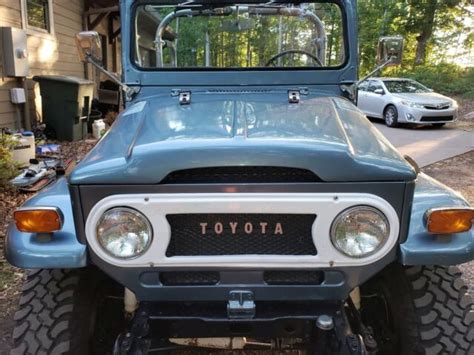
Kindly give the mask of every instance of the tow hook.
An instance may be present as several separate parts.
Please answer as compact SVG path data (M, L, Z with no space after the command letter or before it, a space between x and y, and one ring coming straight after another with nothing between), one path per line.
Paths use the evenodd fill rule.
M255 316L256 308L253 292L249 291L243 291L239 290L237 291L231 291L229 294L229 299L227 307L228 318L233 319L250 319Z
M376 341L373 335L373 331L371 327L368 327L363 324L362 319L359 312L350 296L347 301L348 308L353 318L357 323L358 327L358 332L360 336L360 340L362 345L365 349L365 353L369 354L369 355L378 353L378 346Z
M113 355L143 354L147 354L150 346L150 341L144 338L148 335L149 330L148 317L147 313L145 311L141 311L136 314L134 318L132 327L128 332L120 334L117 338L115 342L113 351Z

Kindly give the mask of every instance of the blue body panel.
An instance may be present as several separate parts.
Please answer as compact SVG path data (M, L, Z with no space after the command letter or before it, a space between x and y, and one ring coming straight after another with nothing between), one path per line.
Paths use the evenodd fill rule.
M438 236L426 233L423 217L427 209L438 207L468 206L467 202L457 193L435 180L424 174L420 174L417 179L409 232L407 240L400 246L399 261L405 265L426 265L435 264L453 265L472 260L474 256L474 231L459 234ZM54 233L51 241L42 241L38 239L37 235L19 232L13 223L9 227L6 240L5 253L9 262L17 267L28 268L77 268L87 266L86 246L78 242L76 237L68 187L65 179L61 179L53 185L26 202L25 206L58 206L64 214L64 228L59 232Z
M341 67L329 69L192 71L161 70L147 71L138 69L131 60L132 11L136 0L122 0L121 4L123 81L132 86L139 86L141 90L106 135L73 172L68 183L75 185L156 184L172 171L202 167L247 165L262 166L288 166L311 170L325 182L403 181L410 182L416 178L415 171L355 107L342 99L328 98L341 95L340 83L357 81L357 35L356 2L352 0L336 0L344 10L347 60ZM13 223L9 226L4 253L11 264L24 268L79 268L87 265L87 248L77 240L70 195L66 178L61 180L26 202L25 206L57 206L64 213L64 227L47 239L35 234L19 232ZM467 206L467 202L453 191L421 173L417 179L408 237L399 249L399 261L406 265L429 264L458 264L474 258L474 232L445 236L429 235L426 231L423 218L427 209L437 207ZM336 110L326 125L297 131L296 117L301 117L296 111L282 118L276 113L264 119L268 126L259 131L252 128L252 120L239 118L235 113L225 124L212 119L212 110L199 109L199 104L206 102L225 102L233 104L252 101L256 106L262 101L281 107L282 112L292 111L288 104L288 89L298 89L306 93L298 106L312 105L312 100L332 100ZM192 104L181 108L176 97L171 95L176 89L192 91ZM190 129L180 131L176 128L185 127Z
M178 98L167 95L153 96L129 106L120 116L108 133L76 168L68 180L72 185L94 184L156 184L173 171L220 166L275 166L290 167L310 170L324 182L399 181L413 181L416 176L414 169L352 103L341 98L321 97L321 93L309 90L297 105L288 103L288 91L274 89L264 93L249 94L235 91L231 94L218 94L205 91L193 92L192 105L182 106L178 103ZM322 108L327 109L325 117L321 112ZM250 114L242 108L251 108Z
M346 62L340 67L331 68L289 69L280 71L255 69L251 70L237 70L233 69L223 70L173 70L169 68L161 70L144 70L137 67L132 59L132 51L134 47L133 32L134 34L133 19L134 7L141 1L133 0L121 0L122 55L123 79L128 85L145 87L150 86L172 88L194 87L241 86L280 86L285 85L298 86L317 85L321 87L334 85L335 89L332 95L341 95L338 85L342 82L355 82L358 78L358 49L356 1L352 0L334 0L340 7L346 20L344 28L345 32L345 42ZM176 5L184 1L175 1ZM241 3L252 3L245 1ZM154 2L149 0L144 2Z
M18 231L14 223L10 224L5 242L5 256L10 263L18 267L31 269L38 268L79 268L87 265L87 261L86 246L78 242L76 235L70 196L66 179L62 178L53 185L36 195L25 203L24 206L54 206L60 208L64 216L64 224L62 230L52 234L51 238L46 240L41 236L30 233L25 233Z
M456 207L469 206L467 202L456 192L425 174L420 174L416 182L415 192L411 216L409 231L407 240L400 247L400 262L405 265L453 265L463 263L474 259L474 229L468 232L449 235L435 235L427 233L424 221L424 216L426 211L431 208L442 207Z

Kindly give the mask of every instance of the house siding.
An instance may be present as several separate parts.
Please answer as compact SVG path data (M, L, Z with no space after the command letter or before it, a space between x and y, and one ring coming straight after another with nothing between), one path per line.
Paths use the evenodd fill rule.
M31 78L36 75L70 75L84 78L84 65L79 62L73 36L83 28L83 20L82 16L84 9L82 0L53 0L53 14L54 32L51 36L27 30L27 39L28 57L30 72L27 82L31 121L41 117L41 103L38 86ZM0 127L14 127L19 116L24 114L24 107L11 104L9 89L15 87L21 87L21 80L13 78L4 77L3 69L0 65ZM22 28L21 0L0 0L0 26Z

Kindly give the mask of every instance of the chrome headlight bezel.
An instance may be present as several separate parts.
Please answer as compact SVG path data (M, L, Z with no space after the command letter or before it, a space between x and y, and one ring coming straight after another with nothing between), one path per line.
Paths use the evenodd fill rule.
M353 206L344 210L337 215L333 221L330 228L330 234L331 242L334 248L340 253L345 256L356 259L360 259L368 257L376 253L382 249L387 242L391 232L389 220L382 211L374 207L366 205L356 205L358 206ZM376 214L386 226L385 232L382 238L376 248L369 252L363 254L357 255L353 255L344 250L340 244L337 237L336 232L336 228L338 228L338 224L342 222L342 220L348 216L358 212L371 212Z
M122 207L118 206L109 209L102 214L98 220L95 227L96 235L96 239L99 245L106 254L114 258L122 260L132 260L137 258L141 256L148 251L152 243L153 239L153 229L151 224L147 217L142 213L135 209L128 207ZM100 231L101 224L105 221L105 219L109 214L118 212L121 213L130 214L135 217L139 219L144 225L147 231L148 237L144 244L143 248L138 252L132 255L126 256L121 256L111 252L104 241Z

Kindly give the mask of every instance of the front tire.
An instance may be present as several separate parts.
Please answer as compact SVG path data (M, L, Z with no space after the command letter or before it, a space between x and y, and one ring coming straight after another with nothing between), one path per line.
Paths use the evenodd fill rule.
M468 294L467 289L461 277L461 273L457 267L437 266L421 266L405 268L399 265L390 265L379 275L361 288L362 302L361 313L364 320L374 331L381 354L474 354L474 323L473 308L474 302L472 296Z
M384 117L385 123L388 127L392 127L393 128L398 126L398 112L397 108L393 105L390 105L385 108L384 113Z
M14 348L10 354L77 354L106 353L106 349L112 349L110 342L105 341L101 334L107 329L98 329L97 324L105 324L102 320L107 314L101 314L100 310L104 313L108 310L104 303L106 299L105 295L109 293L111 284L105 276L97 270L92 268L87 269L65 270L33 270L28 276L23 286L19 309L14 316L16 323L13 332ZM121 323L112 323L109 318L109 323L117 325ZM119 309L118 314L122 315Z

